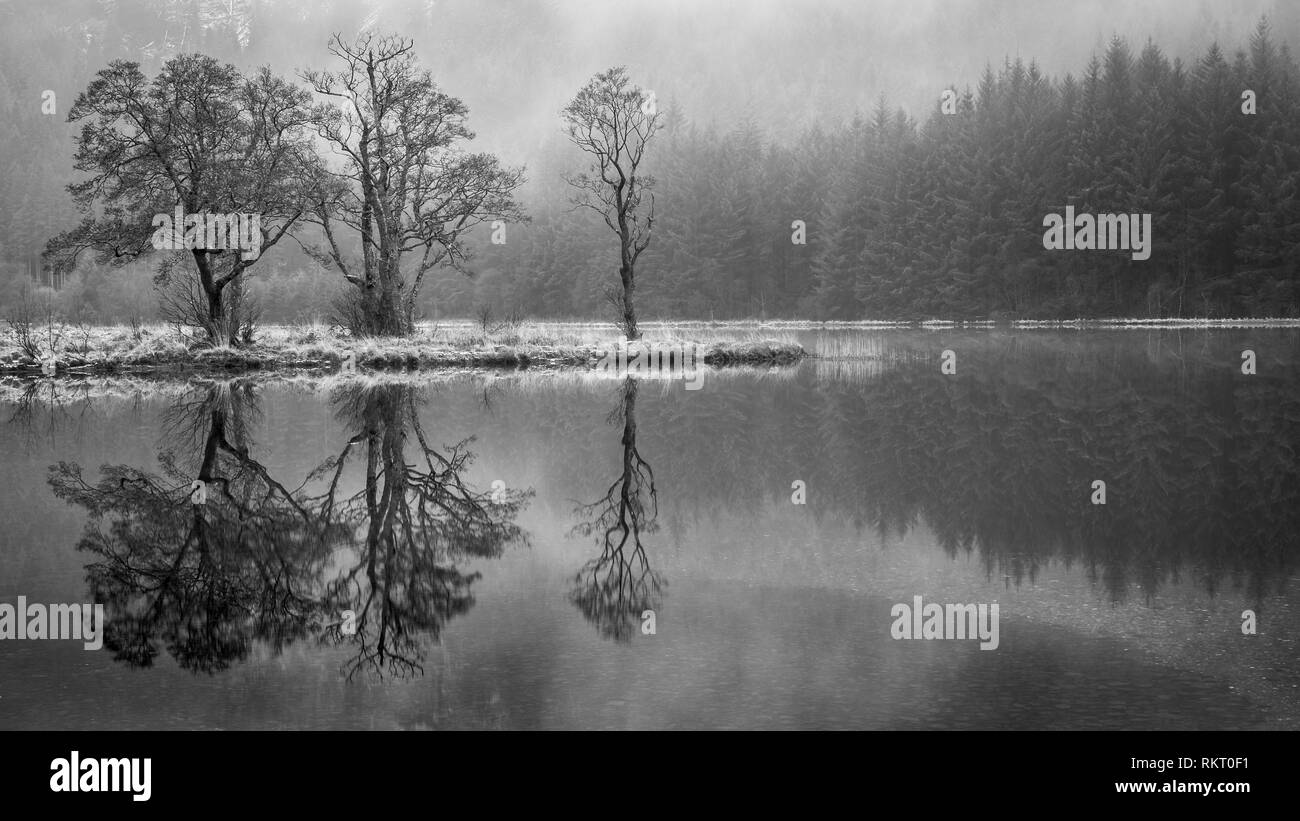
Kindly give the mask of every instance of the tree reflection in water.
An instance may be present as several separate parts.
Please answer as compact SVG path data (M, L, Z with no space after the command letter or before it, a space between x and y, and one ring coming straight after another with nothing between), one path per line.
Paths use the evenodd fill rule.
M641 537L656 530L658 510L653 471L637 450L636 404L638 385L636 378L628 377L620 388L620 403L607 419L609 424L622 426L622 450L621 473L603 496L591 504L579 505L574 514L583 521L571 531L584 537L596 534L602 549L599 556L586 563L575 577L570 599L605 638L626 641L635 633L644 612L660 607L663 580L650 566Z
M246 657L256 641L276 651L311 634L356 649L344 668L349 679L360 671L400 677L423 672L423 641L437 641L446 622L474 605L470 588L480 574L460 571L456 562L500 556L508 544L525 541L514 520L531 492L512 491L498 505L466 484L462 475L472 460L468 439L440 451L431 446L418 418L417 388L401 384L344 387L331 398L352 435L341 451L291 490L251 455L250 420L257 415L258 399L251 383L239 380L202 385L169 410L163 430L168 446L159 453L160 475L126 465L104 465L98 484L86 483L79 464L62 462L51 468L50 481L56 496L86 509L90 518L77 548L97 558L86 567L91 596L107 610L105 645L131 666L152 666L161 643L182 668L212 673ZM190 498L193 477L205 483L208 497L199 505ZM345 609L355 612L354 622L338 618ZM362 474L359 484L348 472L350 465Z
M354 433L340 453L315 472L329 478L327 489L312 500L321 520L346 529L359 547L355 563L328 583L323 600L330 612L354 611L356 635L344 635L340 624L329 627L330 640L355 644L358 652L346 668L349 678L361 669L401 676L422 672L421 636L438 640L446 621L469 610L475 602L470 588L481 574L462 572L455 564L464 560L500 557L506 545L525 541L514 520L530 493L509 490L504 500L491 501L489 494L467 487L462 476L472 459L468 439L439 451L430 445L419 419L414 387L394 383L375 387L345 387L335 397L339 415ZM339 495L340 480L349 461L361 464L365 482L350 496ZM406 455L413 436L417 458L408 464Z

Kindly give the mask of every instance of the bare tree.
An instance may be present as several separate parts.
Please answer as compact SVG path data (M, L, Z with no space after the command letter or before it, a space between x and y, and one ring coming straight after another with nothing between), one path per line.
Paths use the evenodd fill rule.
M570 140L595 159L587 171L568 178L569 184L576 188L575 205L595 210L619 237L621 294L614 291L611 299L621 310L620 326L628 340L640 339L634 305L635 263L650 242L654 217L653 178L639 173L648 142L663 125L652 96L631 83L624 67L615 67L595 76L565 108L562 115ZM642 211L643 197L649 196L648 213Z
M477 224L493 220L522 221L524 217L512 194L523 182L523 168L504 168L492 154L465 154L458 145L475 137L465 124L468 110L462 101L439 90L428 71L420 69L410 40L366 33L350 44L335 34L328 50L344 64L340 70L307 72L303 77L328 101L315 108L316 129L343 162L330 170L334 186L319 202L312 219L321 226L328 249L306 249L325 265L336 267L358 290L355 333L366 335L408 335L413 328L416 301L426 272L444 263L460 271L470 255L462 236ZM340 229L357 232L362 259L350 259ZM402 272L403 258L410 253L417 259L409 282Z

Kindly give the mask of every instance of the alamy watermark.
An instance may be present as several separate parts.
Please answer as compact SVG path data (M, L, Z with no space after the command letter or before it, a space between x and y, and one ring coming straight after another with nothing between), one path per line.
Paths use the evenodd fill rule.
M0 602L0 640L11 639L83 640L84 650L99 650L103 644L104 605L100 604L52 604L28 603L25 596L18 596L16 605Z
M217 214L205 212L186 214L179 204L173 214L159 213L153 218L151 225L156 229L151 239L153 247L157 250L241 250L243 260L255 259L260 256L262 244L261 217L260 213L239 213Z
M68 758L56 758L51 761L50 768L53 774L50 779L50 790L54 792L131 792L133 801L148 801L151 796L151 758L80 758L79 751L72 750Z
M905 639L980 639L980 650L995 650L999 645L999 607L998 603L986 604L923 604L921 595L913 597L913 604L897 603L891 609L891 616L894 620L891 629L891 635L894 640Z
M697 390L701 388L706 369L705 360L707 347L694 343L665 343L650 341L628 342L622 339L611 348L597 353L596 372L618 377L635 376L650 378L681 378L686 381L685 390Z
M1151 214L1076 214L1073 206L1066 206L1064 218L1060 214L1050 213L1045 216L1042 225L1047 228L1043 237L1043 248L1050 250L1131 250L1133 260L1148 260L1151 254Z

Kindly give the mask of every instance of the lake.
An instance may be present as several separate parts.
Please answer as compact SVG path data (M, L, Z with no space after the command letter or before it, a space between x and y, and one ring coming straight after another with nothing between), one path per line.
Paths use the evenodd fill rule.
M96 652L73 640L0 640L0 729L431 728L1296 729L1300 715L1297 559L1300 555L1300 389L1297 330L838 330L786 331L818 356L786 368L712 370L693 392L681 380L606 378L586 372L537 370L349 377L307 374L197 381L97 378L0 382L0 451L6 479L0 502L0 602L103 603L107 640ZM894 605L924 602L999 604L999 642L894 639ZM1256 374L1241 373L1244 349L1255 351Z

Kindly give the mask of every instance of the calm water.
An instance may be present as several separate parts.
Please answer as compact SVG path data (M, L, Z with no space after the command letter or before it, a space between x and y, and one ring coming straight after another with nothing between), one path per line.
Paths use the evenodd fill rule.
M535 372L352 380L316 377L180 382L3 382L0 445L6 479L0 502L0 602L104 602L109 645L91 653L74 641L0 641L0 728L1295 728L1300 718L1299 588L1300 426L1299 334L1276 332L805 332L800 339L826 356L789 369L711 372L698 392L678 382ZM919 595L933 603L1000 603L1000 647L989 652L970 641L895 641L890 635L892 605ZM208 501L194 507L186 496L196 475L208 481ZM940 374L940 350L957 352L957 374ZM1256 351L1258 374L1240 373L1242 349ZM1107 482L1107 505L1091 505L1092 481ZM1242 635L1244 609L1256 612L1258 635ZM806 504L792 503L793 482L806 484ZM643 634L643 611L655 611L655 634ZM339 618L353 611L355 634Z

